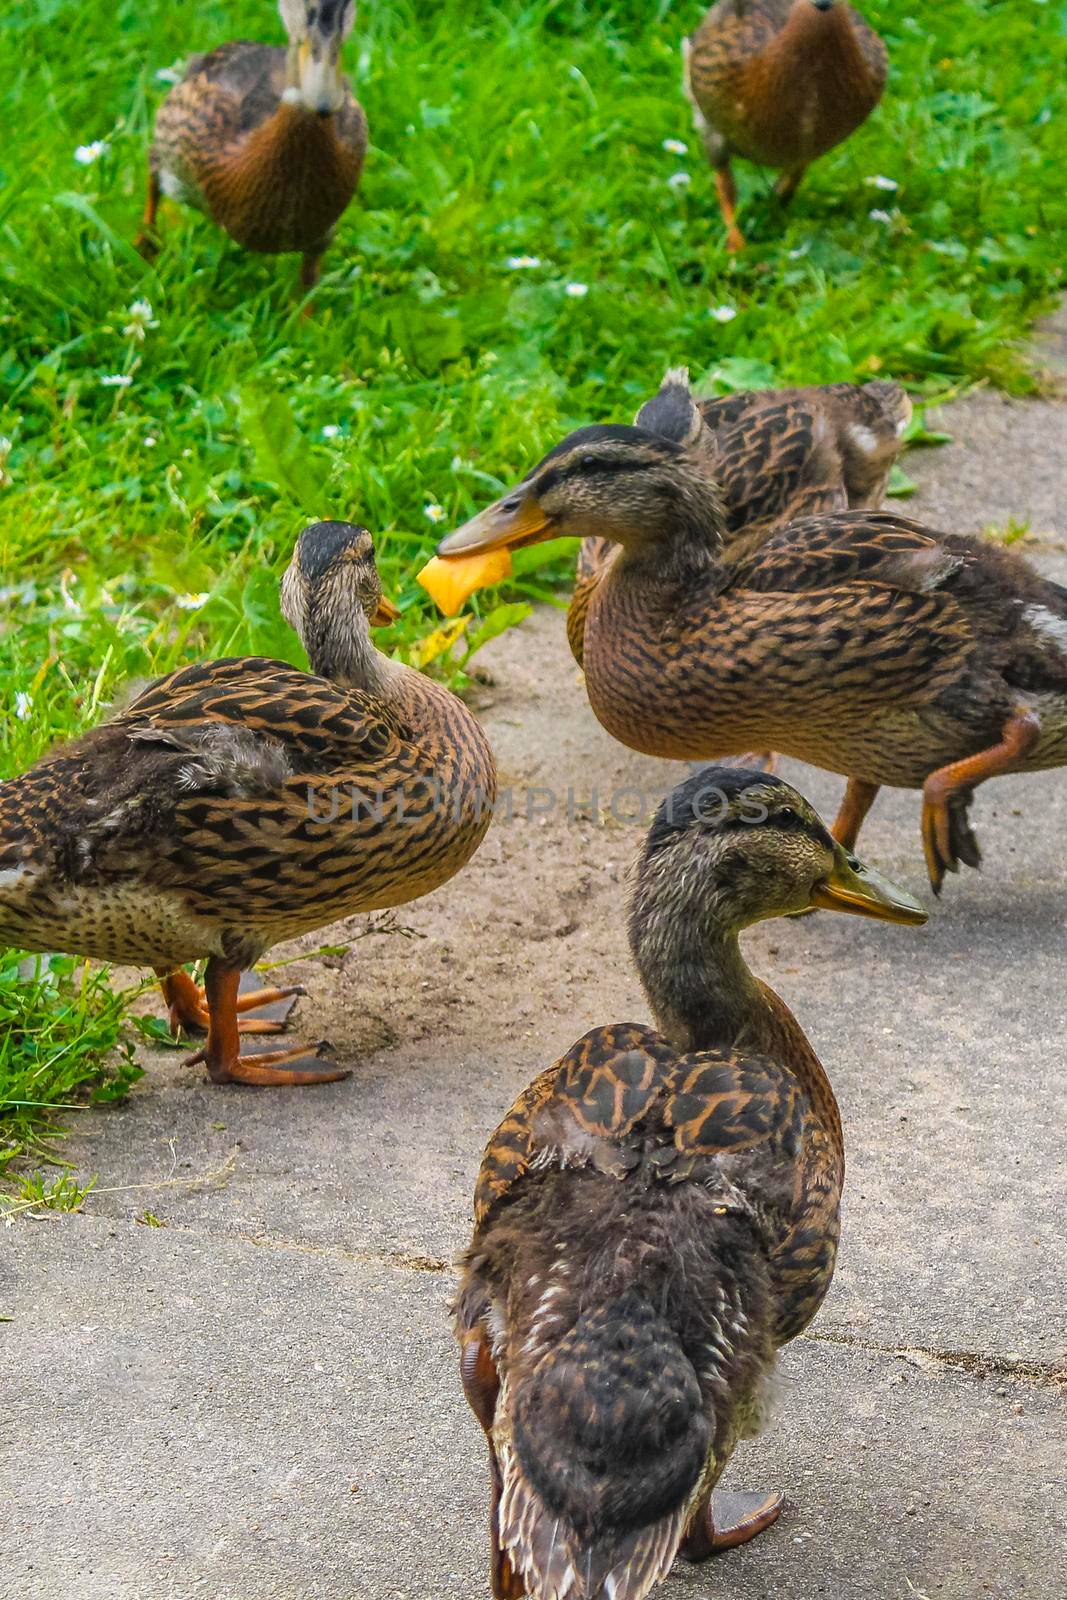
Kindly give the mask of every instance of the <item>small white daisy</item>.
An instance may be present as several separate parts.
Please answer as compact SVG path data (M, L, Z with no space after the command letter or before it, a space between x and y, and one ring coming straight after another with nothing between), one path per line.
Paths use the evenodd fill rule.
M74 154L74 158L77 163L84 166L91 165L107 152L109 147L107 142L103 140L97 140L90 143L76 147Z
M728 305L720 305L710 309L710 315L717 321L721 323L726 323L734 319L737 314L736 308Z
M184 610L193 610L198 609L204 605L210 597L207 592L201 593L188 593L176 596L174 601L175 605Z
M865 181L867 185L887 192L895 192L899 187L897 181L885 175L878 174L876 175L868 176Z
M891 215L883 209L877 208L869 210L869 219L885 225L891 225L892 221Z
M513 255L506 258L505 264L509 270L536 269L542 264L540 258L532 255Z
M424 514L431 522L436 524L445 520L446 514L444 509L440 504L434 503L430 503L424 507Z
M340 425L331 423L323 426L321 431L323 439L332 439L338 437L342 431Z
M103 387L125 388L130 386L132 382L132 377L128 374L123 374L110 374L101 376L100 383Z
M668 138L663 140L662 147L666 152L680 156L686 154L688 147L683 141L675 138Z
M33 697L25 691L17 691L15 695L15 714L18 719L24 721L28 720L33 704Z
M131 304L126 314L129 320L123 329L123 335L128 339L144 342L147 330L159 327L158 320L154 319L150 303L144 299L138 299Z
M588 292L588 285L583 282L568 282L565 287L565 291L566 295L572 298L583 298Z
M691 182L691 178L690 174L684 171L678 171L671 175L667 181L670 187L676 189L680 189L688 186Z

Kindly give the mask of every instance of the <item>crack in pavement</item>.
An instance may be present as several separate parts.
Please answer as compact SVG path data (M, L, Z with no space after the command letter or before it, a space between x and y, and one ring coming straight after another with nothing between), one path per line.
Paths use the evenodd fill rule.
M412 1272L438 1274L451 1270L453 1262L445 1258L422 1254L415 1251L366 1248L348 1250L339 1246L319 1245L309 1241L295 1240L268 1234L235 1233L213 1233L215 1239L232 1239L261 1248L280 1251L287 1251L344 1262L381 1265ZM175 1234L185 1234L202 1238L204 1230L183 1224L167 1224L168 1231Z
M1021 1357L998 1355L994 1353L922 1346L894 1345L861 1339L833 1331L804 1333L801 1337L811 1342L847 1347L898 1357L921 1367L926 1363L934 1364L978 1378L1002 1376L1021 1380L1035 1384L1067 1389L1067 1355L1058 1361L1039 1361Z
M1067 1390L1067 1355L1057 1361L1042 1361L987 1352L918 1345L895 1345L828 1330L803 1333L800 1337L808 1342L840 1346L903 1359L921 1368L927 1364L962 1373L974 1378L1006 1377L1038 1385ZM265 1234L238 1233L226 1236L263 1249L294 1252L344 1262L379 1265L401 1271L441 1274L451 1271L455 1263L445 1258L411 1251L367 1248L352 1250ZM182 1225L172 1226L170 1231L198 1235L200 1230Z

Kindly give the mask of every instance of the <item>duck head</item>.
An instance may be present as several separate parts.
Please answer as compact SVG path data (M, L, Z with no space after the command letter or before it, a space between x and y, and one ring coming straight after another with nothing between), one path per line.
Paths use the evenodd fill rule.
M341 48L353 28L356 0L279 0L279 10L289 38L286 87L283 94L284 102L324 118L339 110L344 101L345 88L340 69Z
M399 611L383 594L375 562L373 541L368 529L348 522L317 522L303 529L281 583L281 611L303 642L313 673L342 682L359 682L362 676L353 664L363 661L371 647L368 626L386 626L398 619Z

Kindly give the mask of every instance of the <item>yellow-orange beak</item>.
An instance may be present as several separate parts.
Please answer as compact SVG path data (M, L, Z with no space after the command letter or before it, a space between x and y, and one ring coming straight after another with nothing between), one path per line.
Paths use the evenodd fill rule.
M389 626L397 621L401 615L399 608L383 594L379 599L378 607L370 620L371 626L378 627L384 627Z
M521 484L439 542L437 553L443 559L520 547L547 537L551 531L550 522L531 487Z
M922 904L908 892L847 853L839 844L836 849L833 869L825 880L814 889L811 899L812 907L860 915L906 925L921 925L927 922L928 914Z

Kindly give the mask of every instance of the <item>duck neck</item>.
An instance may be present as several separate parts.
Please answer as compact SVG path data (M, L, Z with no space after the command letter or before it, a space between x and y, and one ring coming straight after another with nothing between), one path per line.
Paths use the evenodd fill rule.
M647 596L659 594L665 599L680 593L690 595L696 587L715 586L725 581L725 568L721 559L725 523L718 489L709 481L699 485L699 492L687 493L672 509L669 523L636 539L620 538L621 552L614 565L624 582L639 582Z
M795 0L788 19L766 50L765 66L771 86L778 85L790 98L794 98L796 84L812 76L837 83L843 90L859 81L866 83L871 75L846 4L838 3L828 11L820 11L807 0Z
M378 651L372 641L366 617L361 611L349 626L341 630L327 617L312 617L308 623L304 642L311 670L315 674L343 687L359 690L385 700L390 697L395 673L395 665Z
M736 929L674 911L669 918L642 924L637 917L631 927L631 944L641 981L659 1029L679 1052L732 1048L740 1042L757 1049L762 1041L761 1022L767 1011L766 996L741 954Z

